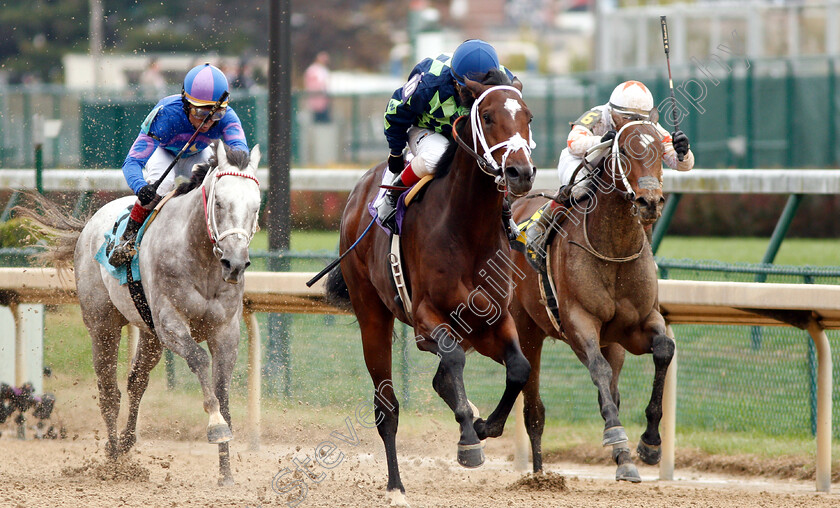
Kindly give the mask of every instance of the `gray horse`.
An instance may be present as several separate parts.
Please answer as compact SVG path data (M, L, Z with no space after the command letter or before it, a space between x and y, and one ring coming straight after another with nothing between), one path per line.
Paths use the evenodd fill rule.
M58 267L68 266L72 256L78 295L83 318L92 338L93 363L97 375L101 411L107 427L108 439L106 450L111 459L128 451L136 441L135 431L140 400L147 386L150 372L159 361L164 346L183 357L200 382L204 399L204 410L209 414L208 441L219 445L220 485L233 483L229 461L228 441L233 437L230 429L229 388L239 343L244 287L244 271L249 265L249 245L257 226L260 198L256 169L260 156L258 145L249 154L241 151L226 152L224 145L220 143L199 188L170 199L147 228L139 248L139 269L154 328L150 329L141 317L126 285L122 285L94 258L103 243L103 234L112 228L116 218L134 203L134 197L125 197L106 204L86 222L67 216L45 198L38 198L40 211L21 209L22 214L32 219L55 238L55 246L43 257ZM141 338L128 377L129 412L126 428L118 440L117 420L121 395L117 385L116 372L121 330L126 323L138 326ZM205 340L211 354L212 360L197 343Z

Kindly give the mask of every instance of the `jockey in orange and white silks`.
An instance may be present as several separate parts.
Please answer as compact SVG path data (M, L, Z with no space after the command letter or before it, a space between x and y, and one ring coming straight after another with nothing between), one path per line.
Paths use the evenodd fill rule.
M558 174L562 185L569 184L573 173L586 153L591 148L616 136L616 121L622 117L632 119L650 119L651 112L654 108L654 101L651 93L644 84L638 81L627 81L618 85L613 91L607 104L596 106L585 113L572 124L572 129L567 138L567 146L561 153L558 165ZM663 160L668 167L682 171L688 171L694 167L694 156L690 149L688 137L680 130L669 133L658 123L654 124L660 132L663 140ZM586 172L583 168L576 178L579 182ZM682 162L677 156L682 155Z

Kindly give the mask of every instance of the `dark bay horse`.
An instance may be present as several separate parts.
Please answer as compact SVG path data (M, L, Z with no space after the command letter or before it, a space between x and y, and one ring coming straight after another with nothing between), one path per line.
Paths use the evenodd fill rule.
M638 444L638 456L648 464L657 464L661 456L659 427L664 379L675 349L674 341L666 335L666 325L659 311L656 268L644 227L653 224L660 215L664 200L662 190L662 144L660 134L652 123L644 121L620 122L611 155L606 156L585 185L579 199L575 199L566 220L553 226L555 233L546 248L548 273L557 293L558 327L553 324L541 293L537 273L530 268L523 254L513 250L512 259L528 277L516 286L511 309L524 353L532 367L532 374L523 391L525 424L531 441L534 471L542 470L541 443L545 412L539 393L539 374L541 353L545 336L566 341L587 369L597 389L601 415L605 421L603 446L613 446L613 457L618 466L615 479L639 482L640 477L630 455L627 436L619 419L619 378L626 350L635 355L652 354L655 368L651 398L646 410L647 427ZM513 206L514 219L519 222L531 216L546 199L519 199Z
M396 446L399 406L392 385L392 332L395 318L414 326L416 346L441 358L433 382L434 389L451 408L460 427L457 461L465 467L479 467L484 461L481 439L499 436L515 400L531 371L520 349L513 320L509 314L511 264L507 253L509 246L501 221L505 191L520 196L531 188L536 169L530 157L530 112L521 97L521 84L493 71L483 82L465 81L474 101L469 116L456 120L454 137L473 141L472 145L451 143L422 199L408 208L402 223L402 254L411 298L410 315L395 299L396 293L389 266L390 237L379 227L363 238L330 275L326 287L331 300L349 302L361 328L364 356L374 387L374 404L377 427L386 449L388 472L387 495L392 505L407 505L398 467ZM487 420L477 419L464 391L463 374L466 352L470 347L506 366L506 386L499 404ZM341 221L340 248L343 253L360 237L371 220L367 205L376 197L386 164L382 163L366 173L351 193Z
M139 404L148 384L150 372L159 361L163 346L182 356L200 381L204 397L204 410L209 414L208 441L219 446L220 485L233 483L230 467L228 442L233 436L230 428L229 389L239 341L244 289L244 271L249 265L249 245L256 228L261 195L255 171L261 155L257 146L250 153L226 150L221 142L204 178L193 182L198 188L169 200L146 230L138 250L141 279L154 329L150 329L138 311L126 285L122 285L95 259L106 233L136 198L124 197L106 204L85 222L68 216L44 198L36 198L41 211L22 209L23 214L32 218L41 229L52 233L56 241L53 248L43 257L58 267L73 265L82 316L91 336L94 368L96 372L100 407L107 429L106 452L111 459L125 453L135 444ZM129 413L125 429L118 440L117 423L121 397L116 376L121 330L125 324L133 324L140 329L140 340L128 376ZM197 344L206 340L211 357Z

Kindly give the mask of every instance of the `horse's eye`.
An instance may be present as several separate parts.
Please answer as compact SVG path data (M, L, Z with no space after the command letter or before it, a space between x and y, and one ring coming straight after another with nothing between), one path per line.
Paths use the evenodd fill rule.
M482 114L482 117L485 123L486 124L491 123L491 115L487 112L486 112Z

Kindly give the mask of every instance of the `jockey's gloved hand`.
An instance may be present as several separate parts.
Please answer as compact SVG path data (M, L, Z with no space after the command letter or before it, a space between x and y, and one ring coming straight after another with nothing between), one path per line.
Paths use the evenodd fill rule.
M616 130L609 130L609 131L605 133L602 137L600 141L602 143L612 140L616 137Z
M398 174L404 170L405 166L405 162L402 153L396 154L390 153L388 160L388 168L391 173Z
M137 192L137 196L141 204L145 206L152 202L155 198L157 194L155 189L152 185L148 184L143 187Z
M688 153L690 146L689 140L683 131L678 130L671 133L673 147L677 155L679 160L682 161L686 154Z

